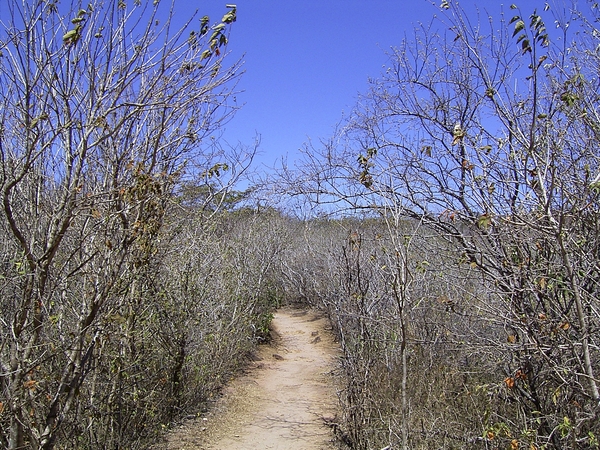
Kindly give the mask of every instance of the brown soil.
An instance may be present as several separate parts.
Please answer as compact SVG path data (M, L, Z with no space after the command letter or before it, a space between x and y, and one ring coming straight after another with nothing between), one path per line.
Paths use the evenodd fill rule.
M221 450L225 449L248 450L264 449L307 450L335 449L332 426L335 422L337 401L335 393L333 372L335 361L339 351L330 334L327 320L312 311L285 308L276 312L272 325L274 338L272 343L259 348L256 361L245 375L233 381L227 388L214 410L205 417L193 420L170 434L166 450Z

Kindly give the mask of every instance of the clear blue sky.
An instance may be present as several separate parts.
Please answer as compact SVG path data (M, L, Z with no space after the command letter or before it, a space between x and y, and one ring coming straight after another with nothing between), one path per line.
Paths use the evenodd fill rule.
M239 86L244 92L238 96L238 102L245 104L226 128L223 137L232 144L240 142L251 144L256 134L261 136L259 163L269 165L287 154L291 162L297 150L309 139L316 142L331 135L334 127L353 106L358 93L366 90L368 77L378 77L387 61L386 51L412 33L413 25L419 21L428 22L439 10L426 0L234 0L229 1L217 0L204 1L176 0L176 14L188 14L195 9L217 21L226 10L225 3L237 4L237 21L233 27L229 45L233 59L245 54L245 72Z
M352 108L359 92L366 92L369 77L379 77L388 61L387 51L406 37L410 38L417 22L429 24L435 14L441 14L438 0L405 0L175 0L175 22L184 23L197 9L199 18L207 14L215 24L228 10L225 4L237 4L237 22L233 24L229 46L230 62L243 57L245 64L239 87L243 92L237 95L238 103L244 105L224 130L224 138L232 145L239 143L252 145L257 134L261 137L260 153L256 163L272 166L279 159L286 156L292 162L297 152L309 139L316 143L331 136L334 128ZM460 5L474 15L477 7L486 18L485 10L496 15L500 10L503 2L505 11L513 1L528 15L534 8L543 9L545 0L461 0ZM0 0L0 17L4 11L6 0ZM551 3L568 3L561 0L550 0Z

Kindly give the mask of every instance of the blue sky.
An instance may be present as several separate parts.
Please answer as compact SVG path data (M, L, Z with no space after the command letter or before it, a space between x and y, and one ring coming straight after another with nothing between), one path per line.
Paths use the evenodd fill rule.
M272 166L284 156L292 163L298 151L309 139L316 143L331 136L335 127L352 108L359 93L367 90L369 77L377 78L384 70L388 62L387 51L406 37L411 39L415 25L420 22L429 24L436 13L440 15L439 0L402 0L175 0L175 20L181 23L187 21L194 12L198 11L197 19L208 14L214 24L228 11L225 4L236 3L238 20L233 25L229 43L230 63L243 56L245 72L239 83L238 103L244 105L223 131L223 137L231 146L240 143L251 146L257 134L261 137L260 154L256 160L258 171L261 165ZM524 14L528 14L536 7L543 9L544 0L510 0L506 2L494 0L461 0L460 5L472 14L477 8L497 15L503 3L505 11L513 1L521 7ZM6 0L0 0L0 17L4 11Z
M331 135L335 126L354 104L358 93L366 91L368 78L380 75L387 61L386 50L412 34L413 25L419 21L428 22L439 10L427 0L329 0L263 0L201 1L177 0L176 14L187 14L197 8L201 15L208 14L212 20L218 20L226 10L225 3L236 3L238 19L232 30L229 47L232 59L244 55L245 71L239 86L244 92L237 96L239 102L245 104L225 129L224 137L231 145L240 142L251 145L257 133L261 136L260 154L256 162L270 166L285 155L292 162L297 151L309 139L316 142Z

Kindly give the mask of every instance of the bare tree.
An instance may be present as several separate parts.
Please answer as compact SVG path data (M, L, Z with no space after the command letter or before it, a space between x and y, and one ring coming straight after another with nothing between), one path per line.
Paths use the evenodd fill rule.
M0 354L2 443L9 448L53 448L59 440L73 442L79 432L78 426L62 426L82 414L81 392L86 380L101 367L97 364L114 324L133 324L133 312L143 297L143 272L157 252L157 237L169 202L183 176L206 169L205 140L233 111L229 98L241 69L238 63L223 66L230 24L237 18L233 4L214 26L208 17L201 18L199 27L190 20L181 30L174 26L173 7L156 2L93 1L85 8L44 1L9 1L0 32L0 101L2 105L0 139L2 215L1 228L3 250ZM99 386L87 392L86 408L92 408L103 394ZM116 361L113 370L122 376L126 369Z
M450 259L444 263L456 278L442 277L455 292L463 292L462 299L439 297L449 308L461 311L462 321L474 325L461 331L461 341L481 350L477 362L490 371L471 382L490 387L489 393L503 400L488 402L472 435L463 442L555 448L581 448L598 445L599 381L597 259L589 255L597 255L598 187L594 177L598 170L597 141L597 30L592 19L598 14L595 4L579 16L563 18L560 11L532 11L525 15L514 5L496 21L486 14L482 23L472 23L454 2L442 2L443 19L415 29L415 36L392 50L390 67L359 100L353 114L340 126L335 136L320 147L307 147L304 163L282 170L282 184L330 213L371 214L393 223L396 216L420 225L433 235L421 244ZM410 274L419 262L414 252L403 252L394 267L409 269L388 280L401 312L404 305L419 305L419 298L410 297ZM547 31L546 22L557 20L557 32ZM516 402L514 415L502 402ZM392 226L388 235L392 242L399 229ZM445 30L441 34L434 31L437 23ZM356 319L366 314L357 310Z

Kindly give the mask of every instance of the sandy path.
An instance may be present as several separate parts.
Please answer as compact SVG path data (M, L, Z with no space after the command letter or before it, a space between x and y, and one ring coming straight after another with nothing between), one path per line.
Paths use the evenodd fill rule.
M171 450L222 450L226 449L247 450L265 449L296 450L320 450L337 448L332 442L332 430L325 424L335 417L337 399L335 395L332 372L339 351L328 330L327 320L310 311L284 308L276 313L272 324L275 335L273 344L260 347L257 361L247 374L231 383L214 412L207 416L183 427L172 434L167 448Z

